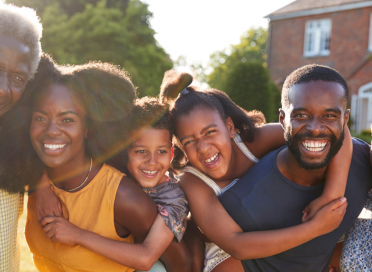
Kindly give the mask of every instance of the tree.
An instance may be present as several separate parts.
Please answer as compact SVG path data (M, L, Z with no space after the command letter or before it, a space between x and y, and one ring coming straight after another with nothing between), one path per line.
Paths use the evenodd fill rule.
M155 33L148 22L152 15L148 10L148 6L139 0L122 1L118 0L77 0L60 1L52 0L11 0L16 3L26 1L28 6L37 7L44 3L40 16L44 27L42 42L44 52L51 54L58 64L81 64L93 60L98 60L119 65L130 73L133 82L138 88L139 96L149 95L156 96L159 92L159 88L165 71L171 69L173 65L169 57L157 43L154 37ZM84 3L84 9L80 8Z
M245 109L250 110L256 109L263 112L268 122L278 120L278 110L280 106L280 93L276 85L270 81L269 73L266 68L266 50L267 30L261 27L257 28L250 28L241 38L240 44L234 45L227 49L213 53L210 57L210 61L207 69L213 70L210 74L198 77L205 78L207 83L212 87L226 92L234 102Z
M224 88L228 73L232 70L237 63L256 62L264 65L266 57L265 53L267 34L267 30L261 27L258 28L250 28L246 33L242 35L240 44L234 45L227 49L213 53L210 57L209 66L212 71L207 77L207 83L211 86L218 89Z
M237 102L238 105L248 110L258 110L263 112L267 120L268 121L272 121L274 117L273 115L274 111L275 103L274 101L275 97L272 92L274 91L270 85L268 70L264 68L260 62L248 62L242 63L242 62L235 65L231 72L228 74L224 91L228 94L233 101Z
M34 8L40 14L42 14L47 6L58 3L60 7L67 15L71 16L78 12L83 12L85 8L86 4L96 5L100 0L65 0L61 1L55 0L9 0L6 2L12 3L18 6L26 6ZM107 7L120 8L124 13L126 9L130 0L106 0Z
M273 102L273 106L270 119L267 119L267 121L272 122L278 122L279 120L279 110L282 106L281 105L281 92L277 85L273 82L270 81L269 84L269 90L271 94Z

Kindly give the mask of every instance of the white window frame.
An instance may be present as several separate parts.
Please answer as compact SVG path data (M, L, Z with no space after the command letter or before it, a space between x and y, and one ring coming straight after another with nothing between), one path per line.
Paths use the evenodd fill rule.
M360 87L357 95L353 95L352 97L351 104L351 113L352 113L351 117L354 124L352 128L356 133L357 134L359 134L362 130L370 128L369 127L369 125L372 121L372 82L369 83L364 85ZM363 113L363 109L362 104L364 99L367 99L367 114ZM362 123L363 118L364 119L364 123Z
M332 27L332 19L321 19L319 20L310 20L306 22L305 28L304 51L304 57L321 56L326 56L330 55L330 43Z
M371 51L372 51L372 13L370 16L369 34L369 41L368 50Z

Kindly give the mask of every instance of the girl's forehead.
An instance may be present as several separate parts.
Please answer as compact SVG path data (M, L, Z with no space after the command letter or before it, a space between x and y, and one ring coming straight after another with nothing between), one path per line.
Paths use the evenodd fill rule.
M226 127L226 123L221 117L217 110L199 108L191 112L187 115L180 117L176 124L176 134L177 138L181 141L187 137L194 135L200 135L204 133L209 129L214 127L222 130Z
M178 118L178 122L177 126L182 125L182 123L187 123L191 122L195 124L195 125L203 123L218 122L218 123L223 122L223 121L220 114L217 109L211 109L213 108L199 106L195 108L187 114L181 115L179 119Z
M161 129L149 127L145 127L147 128L143 128L134 131L134 139L135 139L132 145L134 146L138 144L143 144L152 143L156 144L160 142L164 143L168 143L171 144L170 134L169 130L165 129Z

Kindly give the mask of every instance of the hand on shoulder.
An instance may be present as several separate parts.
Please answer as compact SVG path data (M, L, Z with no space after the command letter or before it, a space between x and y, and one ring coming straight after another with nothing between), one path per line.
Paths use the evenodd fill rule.
M348 203L347 204L347 199L344 197L340 199L337 199L320 209L308 223L313 223L314 229L318 231L320 235L326 234L332 231L338 227L341 223L344 217Z

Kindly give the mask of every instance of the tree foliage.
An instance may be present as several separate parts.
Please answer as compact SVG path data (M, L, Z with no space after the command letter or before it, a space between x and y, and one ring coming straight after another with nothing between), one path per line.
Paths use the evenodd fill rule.
M250 28L241 38L240 44L234 45L227 49L213 53L210 57L209 68L213 71L204 77L207 83L212 87L226 92L234 102L245 109L250 110L256 109L262 111L268 121L278 120L278 109L280 106L280 93L276 85L270 81L268 70L266 68L266 50L267 30L261 27L257 28Z
M227 76L227 78L224 91L229 95L232 100L245 109L251 110L255 109L263 112L267 120L268 121L272 121L274 117L275 119L273 110L275 102L275 91L278 90L272 88L276 85L270 84L268 71L258 62L240 62L234 66L231 72Z
M152 15L149 11L147 5L138 0L68 0L64 1L50 0L11 0L18 5L26 5L38 9L38 13L41 18L44 27L42 42L43 51L52 55L59 64L81 64L93 60L99 60L103 62L109 62L121 66L131 74L133 82L138 87L139 95L157 95L165 71L171 69L173 65L167 54L157 43L154 37L155 33L148 22Z
M257 28L251 28L245 33L241 36L241 40L240 44L234 45L227 49L213 53L210 57L209 66L213 70L207 77L207 83L211 86L218 89L223 88L227 78L227 74L233 69L235 65L239 63L250 62L255 62L264 64L266 56L265 51L267 35L267 30L261 27Z
M56 0L8 0L7 3L12 3L18 6L26 6L34 8L40 14L42 14L47 6L58 3L62 11L66 13L67 15L71 16L78 12L83 12L85 8L86 4L96 5L100 0L62 0L64 1ZM126 9L130 0L106 0L106 6L109 7L118 8L125 12Z

